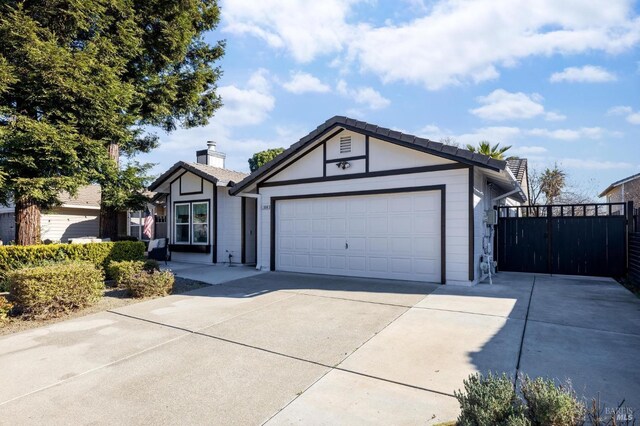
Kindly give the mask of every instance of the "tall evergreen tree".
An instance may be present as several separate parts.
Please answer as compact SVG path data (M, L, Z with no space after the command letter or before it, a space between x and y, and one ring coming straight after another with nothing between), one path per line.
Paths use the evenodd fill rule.
M142 131L149 126L158 126L167 131L206 124L221 102L214 89L221 72L214 64L224 53L223 41L212 46L204 42L203 34L216 26L220 18L216 0L188 0L177 2L158 0L103 0L32 2L9 0L0 5L0 172L6 173L7 180L0 190L0 201L12 199L16 202L18 243L32 243L37 241L39 210L57 204L59 190L73 192L81 184L91 181L102 184L101 236L117 237L117 211L140 203L144 184L141 174L146 166L120 166L120 157L148 151L156 146L157 138Z

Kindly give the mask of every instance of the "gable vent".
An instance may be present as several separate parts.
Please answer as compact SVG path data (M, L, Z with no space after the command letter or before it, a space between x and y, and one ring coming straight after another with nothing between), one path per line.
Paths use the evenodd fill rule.
M351 136L347 136L343 137L340 137L340 153L350 153L351 151Z

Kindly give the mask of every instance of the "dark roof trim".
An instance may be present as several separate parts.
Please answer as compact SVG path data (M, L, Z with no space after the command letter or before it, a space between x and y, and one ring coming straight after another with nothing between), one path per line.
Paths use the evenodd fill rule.
M633 180L637 178L640 178L640 173L638 173L619 180L611 184L603 191L599 194L599 198L604 196L613 189L617 186L628 181Z
M417 150L465 164L500 171L504 170L506 166L506 161L496 160L486 156L463 149L392 130L342 116L334 116L294 144L278 156L264 165L233 187L230 192L233 196L263 177L272 168L282 163L300 151L313 141L326 134L333 128L338 127L408 148ZM332 135L324 140L325 141L334 136Z
M192 166L188 162L180 161L176 163L168 170L156 179L148 188L150 191L154 191L165 181L179 169L181 168L190 172L214 184L219 180L211 176Z

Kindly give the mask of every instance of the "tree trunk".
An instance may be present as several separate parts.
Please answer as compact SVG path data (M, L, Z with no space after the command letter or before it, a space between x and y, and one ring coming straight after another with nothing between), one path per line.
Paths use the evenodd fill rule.
M40 208L30 197L22 197L17 199L15 207L15 222L16 220L15 234L16 244L21 245L32 245L40 243L40 222L41 214Z
M117 239L118 235L118 210L104 206L104 202L101 202L100 219L100 238L110 238L112 241ZM108 146L108 150L109 158L114 161L117 167L119 167L119 145L116 143L110 143Z
M100 217L100 238L109 238L113 241L117 239L118 235L118 211L109 207L101 206Z

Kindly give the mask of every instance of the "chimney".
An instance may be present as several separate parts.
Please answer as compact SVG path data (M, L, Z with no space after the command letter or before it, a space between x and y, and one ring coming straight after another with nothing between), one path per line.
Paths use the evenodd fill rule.
M216 151L216 141L207 141L207 150L199 150L196 154L197 158L197 162L201 164L205 164L216 167L220 168L224 168L225 164L225 159L226 155L222 153Z

